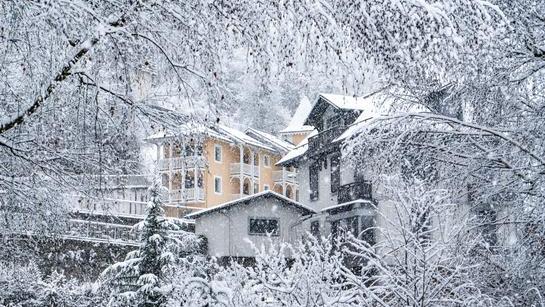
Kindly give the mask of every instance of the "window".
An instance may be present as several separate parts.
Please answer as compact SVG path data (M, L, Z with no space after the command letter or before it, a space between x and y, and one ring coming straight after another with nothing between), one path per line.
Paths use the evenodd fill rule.
M269 185L265 184L264 187L264 191L266 191L270 190L270 189Z
M352 216L354 217L350 217L345 220L346 226L346 230L352 234L353 236L357 237L358 235L359 224L359 220L357 216Z
M217 162L222 162L222 149L221 145L216 144L214 147L214 160Z
M326 119L326 122L325 129L328 129L336 127L342 126L342 116L340 115L336 115Z
M185 178L185 189L194 188L195 184L194 178L193 174L189 173L186 173Z
M249 182L247 181L245 181L243 185L243 194L246 195L250 195L250 189L251 187Z
M255 183L254 184L254 194L259 192L259 184Z
M318 238L320 237L320 225L319 221L312 221L310 227L310 231L313 237Z
M373 216L362 216L361 219L360 231L359 238L362 240L366 241L368 244L373 245L376 243L375 232L375 217Z
M332 193L336 193L340 185L340 156L341 155L338 154L331 156L330 166L330 177L331 191Z
M249 235L266 235L279 236L279 219L254 218L250 218L249 223Z
M265 167L270 167L270 157L268 155L264 155L263 158L263 163Z
M315 161L317 162L312 163L309 168L309 173L310 195L310 200L313 201L318 200L319 196L319 179L320 161Z
M214 179L214 192L217 194L221 194L222 192L222 178L217 176L215 176Z
M259 162L259 153L255 153L254 156L254 166L259 167L260 163Z

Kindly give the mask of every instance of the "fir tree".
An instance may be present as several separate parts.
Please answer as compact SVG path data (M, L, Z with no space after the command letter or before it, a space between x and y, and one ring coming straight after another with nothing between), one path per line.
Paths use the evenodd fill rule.
M168 294L171 288L168 278L170 270L174 267L183 244L188 245L185 249L197 246L198 242L193 234L178 232L187 239L182 242L178 236L172 236L170 230L180 230L177 224L165 218L161 200L161 184L157 179L149 189L150 199L147 209L147 215L144 221L134 226L141 234L141 244L138 250L128 253L124 261L113 265L103 272L103 284L108 286L105 291L113 291L109 306L139 306L143 307L158 306L164 306Z

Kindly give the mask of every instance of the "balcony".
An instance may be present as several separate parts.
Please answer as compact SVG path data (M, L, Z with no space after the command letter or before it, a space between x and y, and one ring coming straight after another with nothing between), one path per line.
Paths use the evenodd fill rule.
M323 131L314 136L310 137L308 140L308 152L312 154L317 154L327 152L331 147L333 140L341 135L348 127L342 126L338 126Z
M277 171L273 171L273 181L276 183L281 183L284 181L287 183L293 184L297 184L298 182L297 173L293 171L281 170Z
M129 200L117 199L95 199L81 198L73 197L74 205L73 207L75 211L84 212L104 214L119 215L140 217L146 215L147 202L142 202Z
M169 191L169 198L171 202L183 202L181 201L189 202L193 202L204 201L205 198L204 189L199 187L200 188L187 188L183 190L184 195L182 195L182 190L181 189L177 189Z
M231 176L240 176L242 170L242 175L246 176L255 177L259 177L260 175L260 171L259 166L255 166L250 164L243 163L241 169L241 164L239 163L232 163L230 166L230 172Z
M151 176L143 175L91 175L89 176L83 176L75 177L81 180L91 184L96 188L108 188L131 187L146 187L150 186L151 182Z
M184 157L168 158L161 159L157 161L157 166L159 171L166 171L170 170L171 165L173 170L177 170L181 169L184 164L187 168L191 168L195 166L202 167L204 164L204 158L201 156L188 156Z
M340 186L338 190L338 203L340 204L360 199L365 200L372 200L372 184L368 181L360 181Z

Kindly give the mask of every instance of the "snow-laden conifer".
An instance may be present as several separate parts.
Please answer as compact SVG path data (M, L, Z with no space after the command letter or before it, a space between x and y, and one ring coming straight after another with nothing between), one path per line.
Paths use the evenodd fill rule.
M114 264L102 273L103 285L110 288L112 294L109 304L111 306L164 306L168 294L171 290L171 285L169 281L170 275L177 263L181 253L187 254L198 250L198 240L194 235L180 230L179 225L165 217L161 199L161 184L157 179L149 189L150 198L147 209L147 214L145 220L135 225L134 230L140 232L140 248L127 254L125 261Z

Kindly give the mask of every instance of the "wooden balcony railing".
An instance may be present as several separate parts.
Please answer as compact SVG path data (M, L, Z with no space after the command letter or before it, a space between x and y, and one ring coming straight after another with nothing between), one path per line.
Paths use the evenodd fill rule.
M338 203L340 204L360 199L365 200L372 200L372 184L368 181L360 181L340 186L338 190Z
M133 216L138 217L145 216L146 212L147 202L143 201L138 201L118 199L93 199L73 197L69 200L73 205L73 209L76 211L116 215Z
M230 174L233 176L239 176L241 173L241 169L242 171L244 176L250 176L259 177L260 175L260 170L259 166L255 165L256 166L249 164L243 163L242 166L242 170L241 168L241 164L239 163L231 163L230 168Z
M328 150L327 149L331 147L331 144L335 138L339 137L348 127L342 126L338 126L323 131L314 136L310 137L308 140L308 152L312 154L318 154Z
M195 166L202 167L204 164L204 157L200 156L187 156L185 157L167 158L161 159L157 161L157 167L159 171L165 171L169 170L171 166L175 170L181 169L184 164L187 168L191 168Z
M287 183L296 184L298 183L297 173L293 171L281 170L277 171L273 171L273 181L276 183L281 183L284 179Z
M170 201L204 201L205 198L204 189L200 187L198 188L186 188L182 191L181 189L175 189L170 191L169 193L169 197Z

